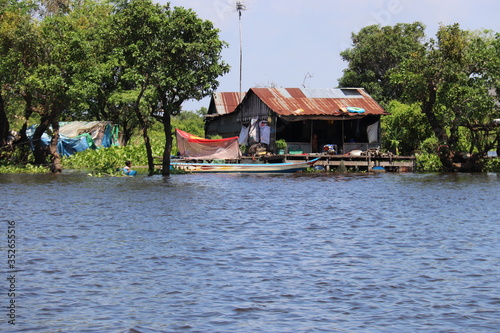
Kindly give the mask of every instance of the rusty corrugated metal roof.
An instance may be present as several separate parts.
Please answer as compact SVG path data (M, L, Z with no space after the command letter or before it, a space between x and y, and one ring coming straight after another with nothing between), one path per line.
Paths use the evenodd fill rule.
M333 88L323 89L289 88L253 88L249 90L256 95L273 111L282 116L361 116L357 113L346 112L347 107L354 107L361 108L366 111L360 115L384 115L388 113L362 88Z
M245 95L243 92L240 99L240 92L217 92L212 95L212 100L215 104L216 111L218 115L228 114L234 111L239 104L241 100Z

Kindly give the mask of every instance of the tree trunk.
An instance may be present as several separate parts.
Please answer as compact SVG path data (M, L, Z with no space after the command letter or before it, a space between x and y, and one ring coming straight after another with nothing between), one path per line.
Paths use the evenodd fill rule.
M471 172L481 172L483 168L483 163L484 161L483 154L479 153L475 153L470 156L465 163L462 163L463 169L458 171Z
M500 135L498 136L497 137L497 145L496 152L498 157L500 157Z
M134 126L131 120L128 115L129 111L129 107L122 104L121 103L118 107L111 103L107 104L107 106L110 111L108 119L102 119L105 120L110 120L114 123L120 125L121 138L121 142L120 142L123 146L127 146L133 134Z
M46 163L47 150L42 143L41 137L48 128L50 124L49 116L42 116L40 124L37 127L34 133L32 138L33 148L33 152L35 160L35 165L41 165Z
M58 151L58 143L60 138L59 129L59 123L58 121L53 119L52 124L51 122L52 128L52 137L50 143L49 150L51 157L51 161L50 168L53 174L54 173L61 173L62 171L61 157Z
M121 123L122 143L124 146L127 146L130 141L131 138L133 133L133 127L129 126L127 121L123 120Z
M151 145L150 140L148 134L148 128L147 119L141 114L140 109L140 103L143 95L148 85L148 79L143 85L134 105L134 111L139 122L141 127L146 149L148 164L148 174L151 176L154 172L154 162Z
M172 148L172 142L173 140L171 130L171 116L169 111L164 110L164 114L162 118L162 122L164 127L165 138L166 136L164 151L162 161L162 176L170 176L170 171L171 157L170 159Z
M134 131L135 127L136 127L131 119L127 119L127 117L122 117L119 123L121 124L122 144L125 146L127 146L132 138Z
M143 128L143 136L145 144L147 154L148 166L148 175L150 176L154 174L154 161L150 140L147 131L147 126Z
M147 126L143 128L143 136L145 144L147 154L148 166L148 175L150 176L154 174L154 161L150 140L147 131Z
M5 110L5 106L4 102L3 97L0 92L0 148L6 145L7 143L8 137L10 133L10 129L8 119Z
M140 111L138 102L136 102L134 106L134 110L139 122L141 126L143 138L145 144L147 156L148 164L148 173L150 176L153 175L154 171L154 162L151 145L150 140L148 133L148 127L147 122L143 115L142 115Z
M455 171L455 167L453 162L453 158L454 154L451 149L449 145L449 139L445 128L441 124L433 112L433 108L436 102L437 95L435 86L433 84L429 84L428 89L429 97L428 95L428 100L424 101L422 106L422 110L426 117L440 145L437 152L445 171Z
M28 161L29 155L31 151L31 146L28 138L26 133L29 121L30 118L33 112L32 103L32 97L28 94L22 94L25 101L24 118L24 122L22 127L19 133L19 138L17 142L16 141L17 146L20 151L19 156L19 163L27 163Z

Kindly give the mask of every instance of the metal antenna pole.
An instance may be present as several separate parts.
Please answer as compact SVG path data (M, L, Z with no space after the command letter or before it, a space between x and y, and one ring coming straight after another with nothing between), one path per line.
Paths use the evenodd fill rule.
M240 1L236 1L236 10L238 11L239 15L239 28L240 48L240 66L239 89L239 93L240 99L241 101L242 95L242 38L241 19L242 11L246 10L246 6Z

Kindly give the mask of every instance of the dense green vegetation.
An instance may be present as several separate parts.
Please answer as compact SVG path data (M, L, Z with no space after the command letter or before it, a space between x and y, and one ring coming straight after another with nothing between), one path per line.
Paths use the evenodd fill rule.
M393 69L397 67L414 52L422 48L422 43L425 36L425 28L422 23L417 22L412 24L399 23L394 26L385 26L373 25L362 28L358 33L352 35L352 39L353 47L343 51L340 54L343 60L348 63L348 67L344 70L344 74L339 80L340 87L362 87L367 90L374 99L385 106L393 100L398 100L402 94L402 88L391 81L388 74Z
M48 167L42 166L36 166L29 163L28 164L20 165L0 165L0 173L48 173L49 171Z
M367 26L352 36L353 47L340 54L349 64L339 82L341 86L363 86L392 114L382 118L384 148L407 154L416 153L421 168L448 171L471 171L492 170L491 162L485 158L491 149L500 152L500 136L500 34L487 31L473 32L461 30L458 24L440 27L435 39L424 41L424 26L419 22L411 24L398 24L393 27ZM429 150L428 139L437 142L433 150Z
M201 99L217 89L219 76L228 72L229 68L221 58L221 51L226 46L211 22L200 19L189 9L158 5L149 0L129 0L105 1L3 0L0 6L0 171L14 170L18 172L59 172L63 168L94 168L104 173L110 172L129 158L136 165L147 165L150 175L155 171L155 163L162 161L163 174L169 174L170 156L176 153L172 129L176 127L199 136L204 136L202 115L206 110L195 112L180 111L182 103L189 99ZM403 155L415 154L419 171L500 171L498 160L484 158L490 150L500 151L500 34L489 31L462 31L458 25L441 26L435 38L426 39L424 25L417 22L384 27L376 25L365 27L352 36L352 47L340 53L348 65L338 83L345 87L363 87L391 114L382 118L382 148ZM59 136L59 122L72 120L107 120L119 125L126 146L81 153L69 158L61 158L56 149ZM30 147L26 135L27 126L38 125L33 137L34 145ZM52 135L49 148L41 146L39 139L46 130ZM11 130L17 131L17 136L9 137Z
M63 158L62 163L65 168L72 169L88 169L107 174L114 174L116 169L124 166L125 161L130 160L137 166L144 166L148 165L148 159L144 143L140 135L136 135L129 146L119 146L94 150L87 150L68 157ZM199 136L203 136L204 132L204 122L201 114L205 111L200 109L200 113L185 111L181 112L177 117L173 118L172 127L184 130ZM161 164L161 161L165 139L165 135L157 122L150 130L150 141L155 164ZM174 156L177 152L177 148L175 143L172 150Z
M108 148L100 148L95 150L89 149L70 156L62 158L62 166L66 169L87 169L93 173L98 174L110 174L119 175L117 169L124 166L125 161L130 160L137 166L147 166L148 160L144 142L138 130L131 138L130 143L126 146L115 146ZM178 128L199 136L204 136L204 122L203 115L207 110L203 108L197 112L184 111L180 112L178 116L174 117L172 123L172 128ZM0 173L46 173L51 171L46 165L36 166L32 164L35 159L31 153L28 164L20 165L14 161L14 163L4 159L0 162ZM155 157L155 164L160 164L163 152L165 137L163 130L158 122L152 125L149 133L153 156ZM177 148L175 143L172 150L173 155L177 154Z
M178 115L185 100L203 98L217 89L219 76L228 72L229 66L222 61L220 54L226 43L218 39L219 32L210 21L202 20L191 10L180 7L163 6L148 0L118 0L113 2L93 0L73 1L6 0L0 3L0 148L8 147L2 150L2 160L12 159L27 162L31 151L26 135L26 127L36 121L38 125L33 137L33 164L49 166L52 172L61 172L62 164L57 148L60 121L81 120L105 120L120 125L126 144L138 130L143 139L149 172L154 172L154 153L149 133L156 122L162 124L164 136L162 155L164 175L169 173L169 160L172 147L171 116ZM16 119L22 119L18 133L13 145L9 141L9 132ZM41 144L40 136L48 130L52 138L48 149Z

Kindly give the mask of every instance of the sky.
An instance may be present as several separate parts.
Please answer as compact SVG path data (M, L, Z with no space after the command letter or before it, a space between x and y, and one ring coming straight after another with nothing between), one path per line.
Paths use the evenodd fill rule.
M462 30L477 30L488 29L500 33L500 0L241 0L246 7L241 16L242 73L242 91L246 92L253 87L265 87L272 86L286 88L304 87L309 88L335 88L347 65L340 57L340 52L351 47L351 35L358 32L363 27L374 24L385 26L400 23L422 22L426 27L426 37L434 38L439 26L459 23ZM184 7L193 9L199 18L212 21L219 31L220 39L230 44L222 53L222 59L231 66L231 72L219 78L219 92L238 92L240 83L240 34L238 13L236 9L236 0L157 0L162 4L170 3L172 7ZM210 97L197 101L188 101L183 104L183 110L194 111L204 107L208 108Z

